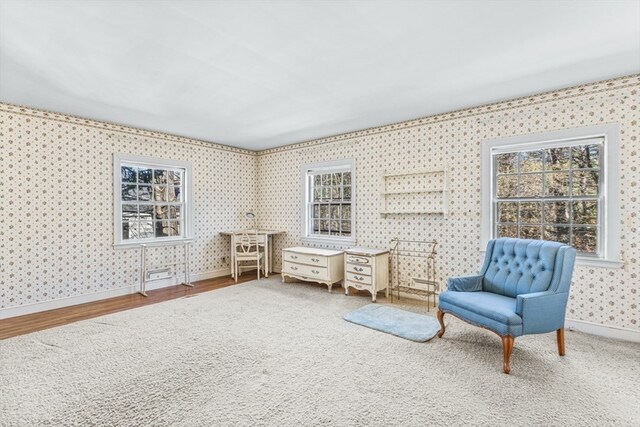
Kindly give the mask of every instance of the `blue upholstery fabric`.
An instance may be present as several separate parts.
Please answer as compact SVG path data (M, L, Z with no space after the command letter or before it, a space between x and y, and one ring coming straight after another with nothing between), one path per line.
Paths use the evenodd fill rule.
M465 315L464 318L472 323L495 331L503 335L507 335L518 336L522 334L522 318L515 312L516 308L516 299L497 294L486 292L452 292L448 291L441 294L439 302L440 309L446 311L451 311L458 310L457 313L460 314L460 309L464 310Z
M452 277L447 279L447 289L454 291L465 292L482 291L482 286L483 276L479 275L471 276Z
M566 306L576 253L572 247L555 242L504 238L489 241L484 262L479 276L469 276L451 279L447 283L452 285L439 296L439 309L451 313L471 323L493 330L502 336L509 335L515 337L524 334L544 333L563 328ZM482 290L478 289L477 281L481 279Z

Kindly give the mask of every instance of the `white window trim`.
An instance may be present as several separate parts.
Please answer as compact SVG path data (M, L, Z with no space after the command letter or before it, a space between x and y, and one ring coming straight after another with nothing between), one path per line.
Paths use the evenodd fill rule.
M175 244L181 242L189 242L193 241L192 227L193 219L192 178L192 167L189 161L172 160L145 156L141 156L122 153L115 153L113 157L113 165L114 225L114 241L113 246L117 249L137 248L144 244L158 246ZM146 165L170 168L181 168L185 169L183 194L185 211L183 217L184 236L173 238L167 238L159 239L155 238L145 239L137 239L130 241L121 239L122 227L122 216L121 211L122 207L121 192L121 167L122 163L142 163Z
M307 243L345 245L354 245L356 242L356 220L355 222L356 214L356 177L355 160L352 158L308 164L301 166L302 202L302 235L301 240ZM310 200L309 188L307 180L307 173L316 169L322 169L328 172L332 170L344 169L347 165L351 170L351 237L341 237L331 236L325 237L316 235L310 236L309 232L311 225L309 222L309 214L307 210Z
M579 140L590 138L604 138L604 184L602 189L604 238L601 258L597 258L586 256L577 256L576 265L612 268L622 268L624 264L620 257L620 195L619 180L620 176L619 123L608 124L569 129L497 139L483 141L481 145L481 247L484 252L488 241L492 238L494 215L492 207L493 193L493 154L511 149L543 148L547 146L565 143L569 145Z

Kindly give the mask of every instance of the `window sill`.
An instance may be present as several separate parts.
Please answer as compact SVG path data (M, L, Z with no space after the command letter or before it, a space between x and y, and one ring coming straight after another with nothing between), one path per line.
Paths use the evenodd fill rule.
M624 262L620 261L609 260L603 259L597 259L586 257L581 257L576 257L575 265L580 266L600 268L606 268L619 269L624 267Z
M348 239L344 238L320 237L312 237L306 236L301 238L302 241L306 243L317 244L345 245L355 245L356 241L353 237Z
M113 245L114 249L118 250L133 249L137 249L144 245L149 247L172 246L170 245L188 244L193 243L194 239L190 238L181 238L179 239L174 239L159 241L142 241L122 243L115 244Z

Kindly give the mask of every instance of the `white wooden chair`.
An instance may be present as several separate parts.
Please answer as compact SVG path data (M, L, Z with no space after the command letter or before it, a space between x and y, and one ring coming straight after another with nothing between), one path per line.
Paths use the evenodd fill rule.
M241 273L242 269L251 269L255 268L257 271L257 279L260 280L260 271L261 267L265 272L266 266L263 262L264 258L264 240L260 240L261 236L258 235L257 230L246 230L235 235L235 281L238 282L238 277ZM241 266L240 263L246 263Z

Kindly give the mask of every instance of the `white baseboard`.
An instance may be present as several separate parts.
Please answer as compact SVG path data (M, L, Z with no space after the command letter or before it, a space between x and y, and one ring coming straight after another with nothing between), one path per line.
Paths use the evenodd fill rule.
M582 332L594 335L621 340L640 343L640 330L636 330L619 327L600 324L586 321L570 319L565 319L565 328L571 330Z
M139 287L136 283L135 285L114 289L87 294L19 306L0 309L0 319L4 319L19 316L45 311L76 305L135 293L139 291ZM206 279L230 275L230 267L217 270L192 274L190 280L195 281L206 280ZM172 277L167 279L147 283L146 290L153 290L175 285L179 282L176 277Z

